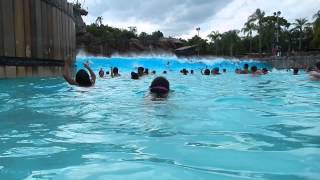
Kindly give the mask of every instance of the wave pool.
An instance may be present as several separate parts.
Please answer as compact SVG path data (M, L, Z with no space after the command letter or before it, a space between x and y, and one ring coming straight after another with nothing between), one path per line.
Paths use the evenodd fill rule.
M62 78L29 78L0 80L0 179L8 180L13 179L155 179L188 179L192 180L203 179L235 180L242 179L299 180L320 178L320 83L310 81L307 75L292 76L290 72L273 70L269 75L254 77L247 75L236 75L233 70L247 63L266 68L267 64L251 61L242 62L221 59L216 61L206 60L180 60L172 57L160 58L109 58L89 58L91 65L96 72L101 68L119 67L122 77L98 79L94 88L82 88L69 86ZM155 76L147 76L138 81L130 80L130 72L142 65L159 73L167 69L169 73L165 75L169 80L173 91L165 101L151 101L148 97L148 87ZM199 70L207 66L211 68L215 67L226 68L228 72L220 76L201 76ZM195 69L195 74L186 76L178 74L181 68ZM88 58L79 58L77 62L78 69Z

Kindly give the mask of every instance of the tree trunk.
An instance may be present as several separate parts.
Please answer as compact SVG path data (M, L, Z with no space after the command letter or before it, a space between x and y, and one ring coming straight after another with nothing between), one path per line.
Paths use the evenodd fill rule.
M302 32L300 33L299 42L299 51L301 51L302 47Z
M250 37L250 43L249 52L252 53L252 37Z
M262 38L260 33L259 35L259 53L261 56L262 52Z

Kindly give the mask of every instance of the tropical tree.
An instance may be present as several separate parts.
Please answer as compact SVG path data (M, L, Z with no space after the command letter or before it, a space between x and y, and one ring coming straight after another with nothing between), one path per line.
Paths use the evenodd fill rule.
M239 31L237 30L231 30L226 32L221 35L221 42L223 45L224 53L227 54L228 51L230 56L234 56L235 48L235 47L240 41L241 40L239 36L238 35Z
M212 31L207 37L209 38L212 43L214 43L215 49L215 53L217 57L218 54L218 43L221 37L221 33L220 35L219 31Z
M97 26L101 26L102 24L103 18L100 16L96 18L96 24Z
M312 42L314 47L319 48L320 48L320 9L313 17L314 20L313 25L313 31L314 35L313 36L313 40Z
M249 49L250 54L252 51L252 38L253 40L252 36L255 26L252 22L246 22L243 29L241 30L249 39L250 42Z
M299 33L299 50L303 49L302 48L302 41L304 34L304 30L311 25L310 24L309 22L308 24L308 20L305 18L299 18L301 19L296 19L294 23L293 24L294 27L293 30L297 30Z
M263 31L263 19L265 15L265 12L260 10L261 9L257 9L254 14L251 15L248 20L249 23L253 23L254 25L254 31L255 29L258 33L259 37L259 52L261 55L262 51L262 39L263 33L262 35Z

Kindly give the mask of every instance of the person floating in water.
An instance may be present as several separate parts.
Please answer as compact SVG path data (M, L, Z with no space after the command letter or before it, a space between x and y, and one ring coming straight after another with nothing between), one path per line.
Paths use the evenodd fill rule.
M170 84L168 80L166 78L162 77L156 77L152 82L149 89L151 94L154 98L166 98L168 96L170 89Z
M139 80L139 76L138 73L132 72L131 75L131 79L134 80Z
M71 85L76 85L82 87L90 87L94 85L96 81L96 76L95 74L90 67L88 63L84 63L84 67L89 71L90 75L89 75L87 71L83 69L80 69L77 73L75 79L72 78L70 74L70 64L66 62L64 68L64 72L63 76L66 81Z
M156 71L154 69L151 73L152 75L156 75Z
M144 71L144 75L149 75L149 69L147 67Z
M262 71L258 70L257 66L252 66L251 69L251 74L254 76L258 75L262 75L263 74Z
M269 70L267 68L263 68L262 71L263 74L265 75L269 73Z
M299 68L294 68L293 71L293 75L299 75Z
M111 66L111 76L112 78L116 77L120 77L121 75L119 73L119 69L116 67L112 68Z
M206 68L205 70L201 70L201 74L204 75L209 76L210 74L210 70Z
M105 73L103 69L101 68L99 71L99 77L102 78L104 77Z
M220 69L219 68L215 68L211 71L212 75L220 75L221 73L220 74Z
M223 73L226 73L228 71L225 69L223 69Z
M189 72L193 75L194 74L194 70L192 70Z
M188 75L189 71L188 73L188 69L187 71L185 68L180 71L182 73L180 74L187 75Z
M249 74L249 65L247 64L245 64L243 70L240 71L240 74Z
M143 67L138 67L138 75L141 77L145 75L145 72Z
M320 81L320 62L319 62L314 66L316 66L316 70L314 70L310 72L309 73L310 78L311 80Z
M167 71L163 71L163 74L167 74Z

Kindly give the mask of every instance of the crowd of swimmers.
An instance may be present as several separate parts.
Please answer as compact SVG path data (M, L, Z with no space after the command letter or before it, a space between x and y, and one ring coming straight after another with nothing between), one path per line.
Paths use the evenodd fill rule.
M84 66L85 69L80 69L76 74L75 79L71 78L70 67L66 62L64 70L64 78L69 84L84 87L89 87L94 85L96 81L96 75L90 67L88 63L85 63ZM150 93L158 97L166 97L170 90L170 84L168 80L164 77L161 76L154 79L149 87ZM252 76L265 75L269 73L267 68L260 69L256 66L252 66L250 69L248 64L244 64L243 69L236 69L235 72L237 74L251 74ZM139 67L136 72L131 72L131 80L138 80L142 77L150 74L152 75L156 75L156 71L149 72L149 68ZM307 68L305 70L309 75L311 80L316 80L320 81L320 62L315 64L315 67ZM111 67L110 71L105 71L101 68L98 73L100 78L104 78L106 76L110 76L113 78L121 76L117 67ZM227 70L223 69L221 74L218 67L214 68L210 71L207 67L201 70L201 74L205 76L214 75L220 75L227 72ZM188 70L184 68L179 72L183 75L194 74L194 70ZM299 69L294 67L293 71L293 75L299 75ZM163 71L162 74L167 74L167 71Z

